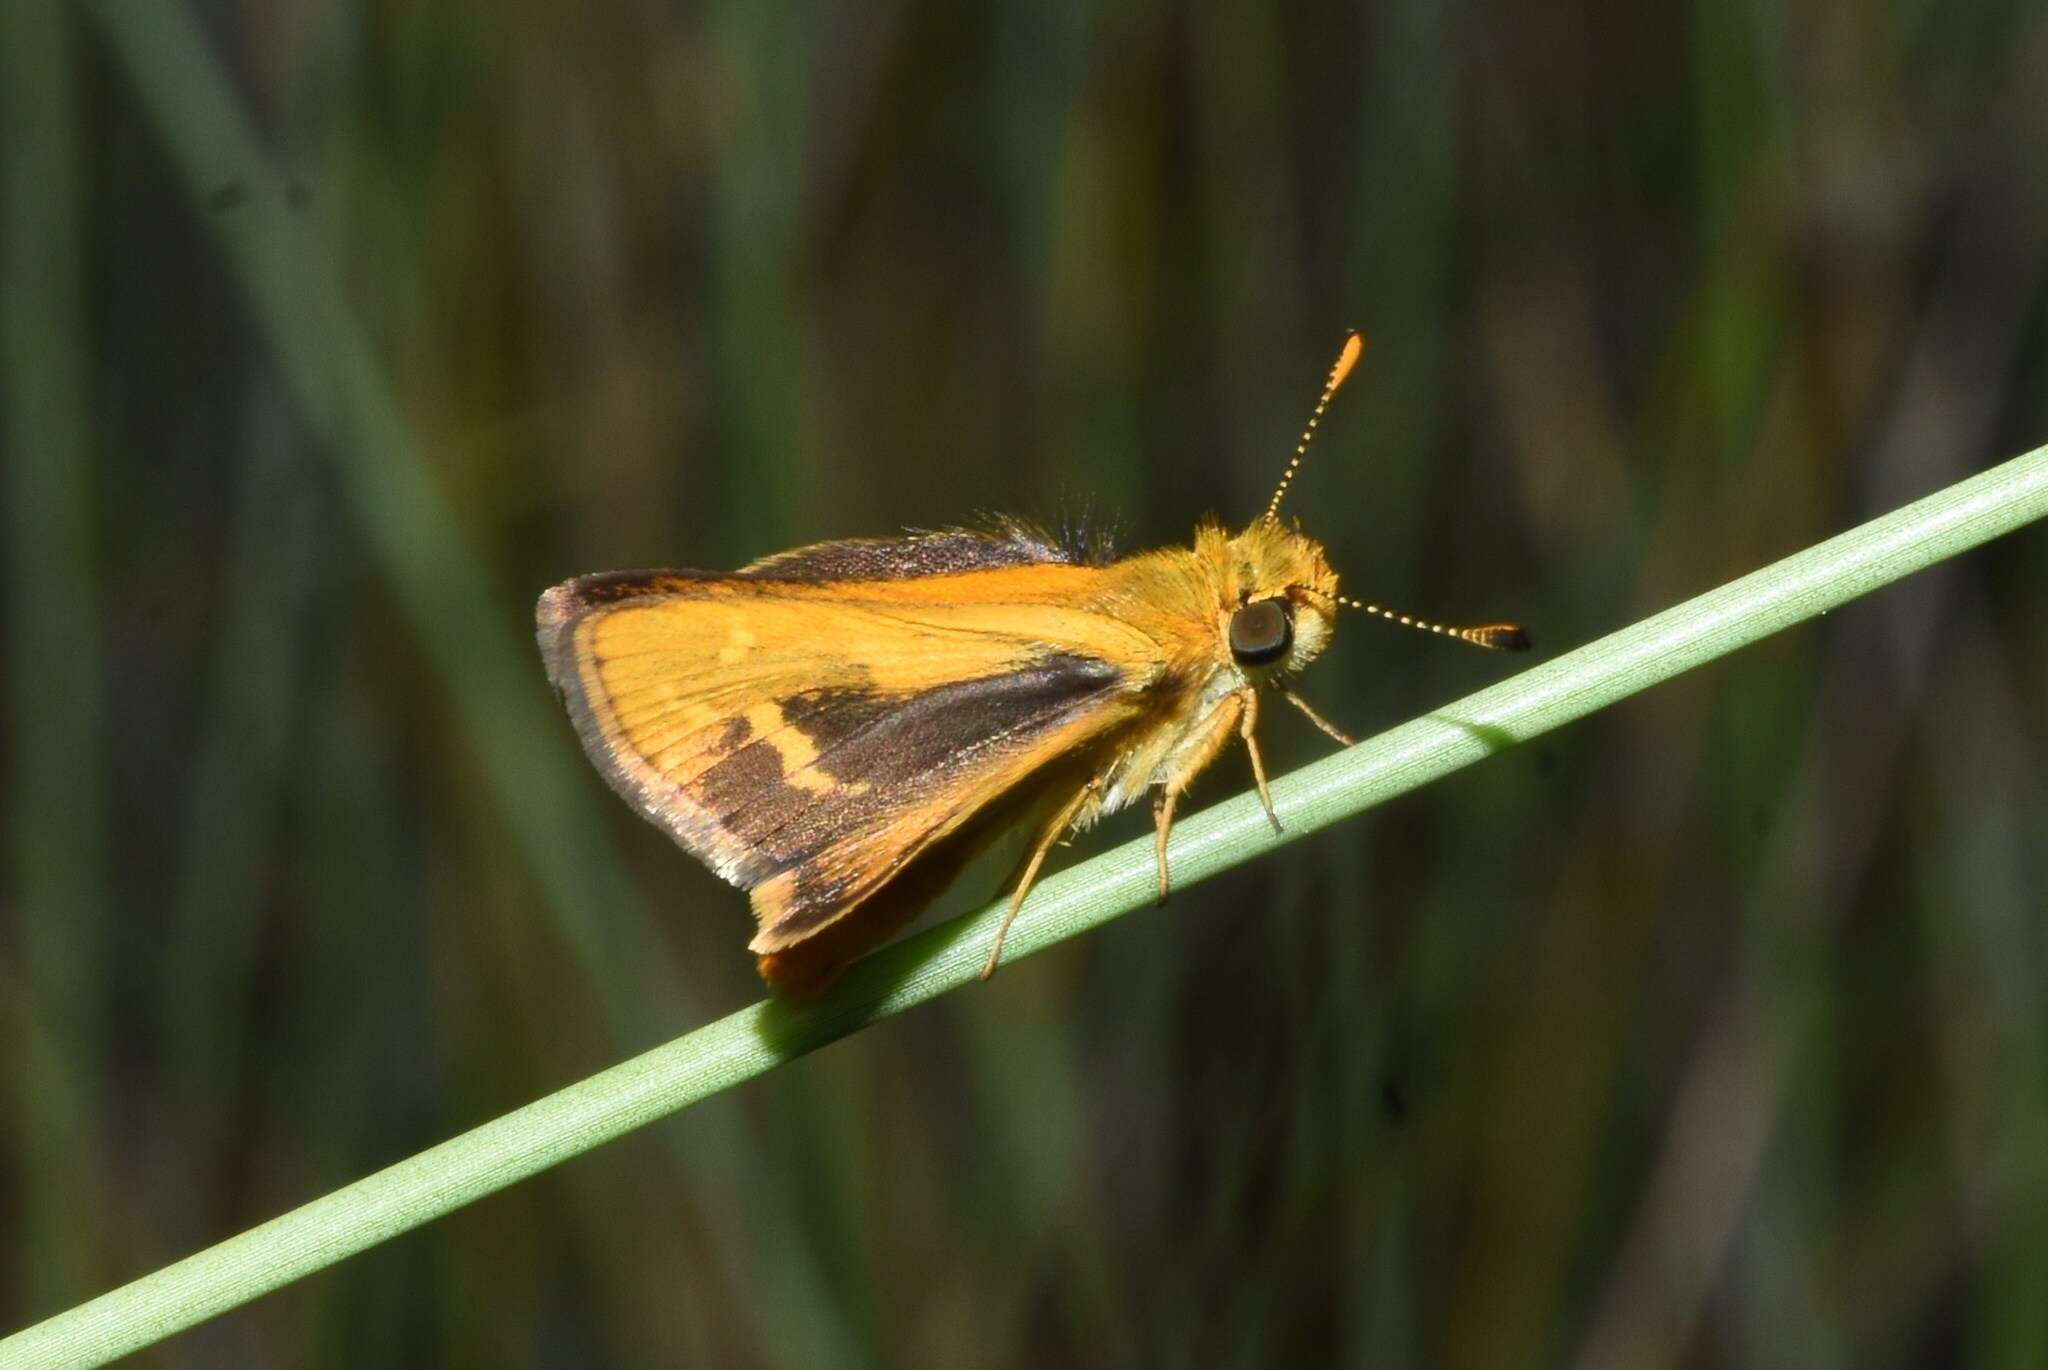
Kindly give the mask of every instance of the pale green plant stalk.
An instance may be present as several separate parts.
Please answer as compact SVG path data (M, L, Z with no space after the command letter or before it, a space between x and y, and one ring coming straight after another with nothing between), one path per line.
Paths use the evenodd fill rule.
M1002 910L996 903L898 944L855 966L825 1000L800 1009L764 1000L1 1341L0 1370L96 1365L144 1347L896 1013L973 981ZM1252 796L1242 796L1190 817L1177 828L1170 854L1178 885L1193 883L1570 721L2048 514L2048 447L2041 448L1275 781L1271 789L1286 831L1274 835ZM1008 963L1153 903L1154 878L1149 835L1044 880L1008 934Z

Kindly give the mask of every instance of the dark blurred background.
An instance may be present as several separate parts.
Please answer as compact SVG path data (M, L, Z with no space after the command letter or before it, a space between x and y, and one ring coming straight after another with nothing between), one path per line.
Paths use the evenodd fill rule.
M667 564L720 568L808 541L1006 514L1112 516L1134 550L1261 509L1346 327L1371 338L1294 503L1357 594L1451 621L1514 616L1560 652L2037 444L2048 434L2048 9L2039 3L1132 5L493 3L15 4L1 22L6 862L0 939L0 1330L45 1316L752 1000L745 902L631 813L580 757L529 641L533 597L573 572ZM2034 529L1693 674L898 1019L167 1343L143 1362L170 1365L2037 1366L2048 1363L2047 535ZM1499 678L1516 663L1358 619L1304 684L1324 713L1365 734ZM1262 730L1269 763L1289 769L1328 745L1283 709ZM1197 791L1206 804L1246 783L1230 758ZM1080 850L1144 833L1127 814Z

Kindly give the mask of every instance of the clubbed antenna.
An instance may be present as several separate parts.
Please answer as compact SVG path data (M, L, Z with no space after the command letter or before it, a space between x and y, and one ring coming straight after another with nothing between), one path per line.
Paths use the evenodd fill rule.
M1503 623L1466 627L1447 626L1424 620L1382 607L1339 595L1336 600L1344 606L1360 610L1407 627L1457 639L1488 649L1519 652L1530 650L1533 644L1525 631L1516 624Z
M1276 518L1278 509L1314 438L1320 421L1333 396L1352 370L1362 353L1363 339L1359 332L1353 331L1348 335L1304 431L1294 454L1282 476L1265 513L1267 519Z

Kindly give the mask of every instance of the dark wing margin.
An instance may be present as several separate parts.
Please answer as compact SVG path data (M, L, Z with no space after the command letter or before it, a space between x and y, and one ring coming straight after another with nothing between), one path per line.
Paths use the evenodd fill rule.
M822 543L766 557L747 565L737 574L754 579L819 583L833 582L912 579L1024 565L1056 564L1079 565L1101 564L1096 547L1068 536L1056 536L1021 520L1000 519L987 529L950 529L911 532L895 538L853 539Z
M1051 533L1023 520L1002 517L985 529L959 528L909 532L895 538L858 538L824 542L760 558L732 573L681 569L610 572L582 576L558 586L543 597L543 620L551 597L558 620L586 608L730 579L817 584L922 578L1025 565L1103 565L1114 559L1108 530L1083 518Z
M732 580L735 573L705 572L682 569L663 569L595 573L579 576L556 585L543 593L536 606L536 629L543 651L553 663L550 642L566 641L576 622L590 610L610 606L629 600L648 600L667 594L686 593L709 582Z

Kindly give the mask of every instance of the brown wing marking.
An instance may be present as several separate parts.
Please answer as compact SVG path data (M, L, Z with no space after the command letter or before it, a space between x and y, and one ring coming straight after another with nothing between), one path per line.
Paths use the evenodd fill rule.
M788 808L760 807L730 817L734 826L777 855L782 868L753 889L754 908L763 926L751 949L768 952L805 938L871 896L935 841L954 831L968 817L1054 762L1083 750L1134 716L1136 705L1123 672L1101 661L1052 652L1028 667L981 679L958 682L903 699L897 708L823 751L811 768L839 782L822 791L801 784L803 773L785 779Z

